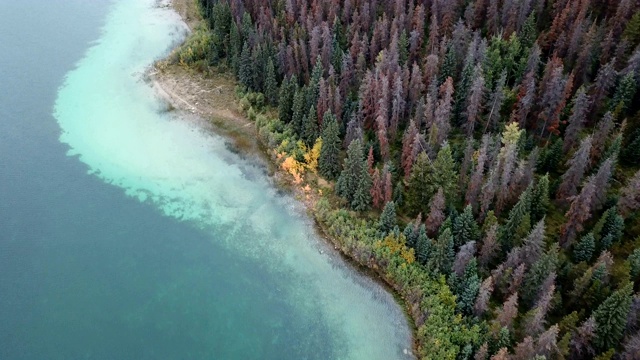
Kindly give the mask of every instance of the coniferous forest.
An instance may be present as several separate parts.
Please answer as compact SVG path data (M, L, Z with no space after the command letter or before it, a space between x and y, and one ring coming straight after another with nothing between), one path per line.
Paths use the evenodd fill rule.
M298 184L313 176L327 180L330 188L314 209L327 234L340 239L342 250L384 276L405 301L416 328L416 353L423 359L640 359L640 70L640 4L634 0L198 0L207 25L195 32L178 56L181 63L227 69L237 75L241 105Z

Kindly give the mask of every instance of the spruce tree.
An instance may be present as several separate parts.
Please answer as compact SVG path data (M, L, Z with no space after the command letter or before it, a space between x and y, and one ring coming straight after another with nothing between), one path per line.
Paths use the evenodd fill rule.
M591 232L584 236L576 246L573 252L573 257L576 262L580 262L584 261L589 262L591 259L595 250L595 236Z
M293 101L296 91L297 85L297 78L294 76L289 79L285 79L282 83L280 88L279 97L279 118L282 122L287 123L291 122L292 117L292 113Z
M453 204L459 196L457 187L458 181L458 175L455 169L455 163L452 155L451 148L447 142L439 151L432 165L433 169L428 174L428 179L427 188L429 198L437 192L438 188L442 188L444 192L445 198L448 204Z
M238 78L240 83L250 90L253 90L253 63L251 53L248 42L245 42L241 53L238 72Z
M480 279L478 275L477 264L477 260L473 257L467 265L462 278L459 284L457 294L457 306L460 312L465 315L471 315L473 311L473 307L480 288Z
M386 203L380 217L379 224L379 228L382 233L385 234L395 227L397 223L396 214L395 203L392 201Z
M427 213L427 206L431 197L430 190L431 189L430 180L431 166L428 154L424 153L419 154L414 165L408 182L407 199L407 203L411 214Z
M616 291L610 296L592 313L596 323L596 347L603 351L617 346L622 338L625 329L627 316L631 305L633 289L633 283L629 283L624 287Z
M517 236L518 230L525 231L522 227L521 223L529 217L531 186L527 190L520 195L519 200L509 213L508 219L502 228L500 239L503 251L506 253L510 251L514 245L515 241L518 240ZM530 231L526 228L526 232Z
M454 241L451 229L447 226L439 236L434 248L430 255L429 264L429 268L433 271L446 275L451 273L452 266L455 255L454 245Z
M640 273L640 248L636 248L628 258L629 265L630 269L630 274L632 278L632 279L636 279Z
M547 173L539 179L536 185L533 189L531 196L531 208L530 212L531 216L531 221L536 222L543 218L546 215L549 204L550 199L549 198L549 174Z
M524 303L531 307L533 303L540 287L548 276L553 272L555 272L558 265L558 248L557 244L553 244L549 250L536 262L533 265L526 275L520 290L519 291Z
M318 125L317 118L316 109L314 105L312 105L307 116L304 117L303 120L302 137L307 146L312 146L315 142L318 137Z
M278 87L277 83L275 67L272 58L267 62L266 71L266 76L264 82L265 82L264 87L264 94L268 101L272 105L277 105Z
M636 92L637 88L637 84L633 72L630 72L621 79L617 87L613 97L611 101L610 110L617 114L624 113L629 106Z
M480 230L478 225L473 216L471 205L467 205L464 210L455 220L453 226L453 230L456 248L462 245L472 241L477 241L480 236Z
M424 225L421 225L417 234L416 245L416 255L418 260L420 264L426 265L431 253L432 249L431 243L433 242L428 237Z
M371 198L370 189L372 184L371 177L364 166L359 177L358 186L353 200L351 203L352 208L357 211L366 211L370 209L371 205Z
M305 98L306 92L304 87L295 90L295 94L293 99L291 124L296 134L302 134L303 119L305 116L305 111L306 107L305 102Z
M340 155L340 146L339 131L337 121L334 115L329 112L325 112L323 119L322 144L319 160L319 169L321 175L330 180L334 180L339 175L340 171L339 157Z
M344 166L336 185L336 191L338 195L346 199L350 203L354 200L358 187L363 168L366 167L363 148L360 140L354 140L349 146L347 152L347 156L344 161Z

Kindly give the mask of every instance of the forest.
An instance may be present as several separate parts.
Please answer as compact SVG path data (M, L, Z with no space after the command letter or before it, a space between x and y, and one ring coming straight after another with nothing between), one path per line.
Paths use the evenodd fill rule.
M416 355L428 359L640 359L640 99L640 4L635 0L198 0L206 23L184 44L175 61L201 69L213 67L236 74L241 105L296 183L315 185L329 183L316 209L317 218L355 260L380 272L401 295L416 326Z

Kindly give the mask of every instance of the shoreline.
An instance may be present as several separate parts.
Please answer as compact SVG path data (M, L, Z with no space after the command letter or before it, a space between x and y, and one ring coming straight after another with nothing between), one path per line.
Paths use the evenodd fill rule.
M417 332L416 319L412 316L411 305L396 288L398 285L388 278L380 268L363 264L356 259L355 255L348 252L339 241L330 235L315 213L316 204L321 199L319 195L294 183L289 174L279 166L273 152L260 138L256 123L250 120L242 113L235 91L236 79L228 73L204 74L179 64L170 64L169 60L173 53L174 49L171 54L153 64L145 74L149 84L159 97L169 104L167 111L177 111L183 119L194 122L205 131L211 132L224 138L231 151L248 159L252 157L267 168L269 179L276 188L287 192L297 201L303 204L306 214L312 222L318 236L348 264L356 271L382 286L393 298L404 314L411 336L411 350L406 354L415 358L417 351ZM189 9L191 0L168 0L168 6L178 13L191 31L200 21L188 15L193 11Z

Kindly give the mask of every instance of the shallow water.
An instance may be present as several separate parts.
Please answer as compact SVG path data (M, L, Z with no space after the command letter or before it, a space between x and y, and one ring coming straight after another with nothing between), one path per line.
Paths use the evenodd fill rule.
M261 166L243 160L226 149L224 139L204 133L191 123L163 111L164 105L142 78L150 62L162 57L187 34L184 25L173 11L155 6L155 0L85 2L72 0L62 5L37 0L26 0L20 4L0 5L0 21L11 31L0 40L9 50L0 55L1 103L0 158L0 319L0 359L201 359L275 359L290 358L383 359L406 358L402 351L410 347L410 334L403 314L387 292L349 267L317 237L299 204L273 189ZM19 22L26 13L32 14L26 24Z

